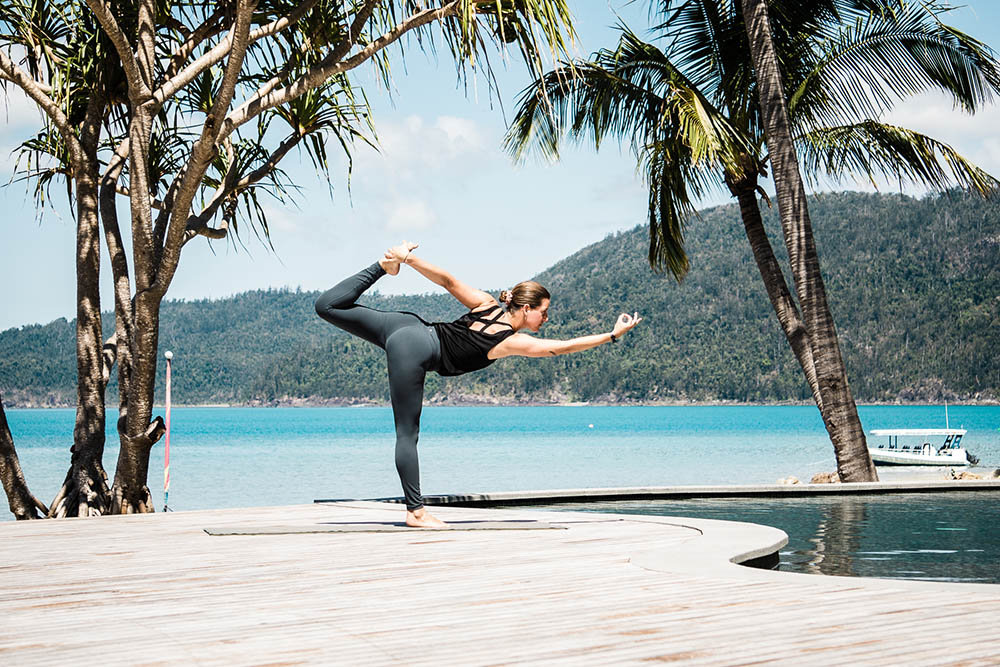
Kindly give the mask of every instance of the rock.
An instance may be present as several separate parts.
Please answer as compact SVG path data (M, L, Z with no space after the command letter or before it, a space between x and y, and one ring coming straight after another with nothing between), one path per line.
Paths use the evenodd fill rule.
M991 477L994 478L1000 478L1000 468L995 468L997 469L994 469L992 474Z
M973 473L966 471L959 471L957 472L953 469L949 469L949 478L955 480L972 480L983 479L984 476Z
M839 473L835 472L824 472L815 474L810 481L810 484L817 484L840 483Z
M793 476L790 476L785 478L781 478L777 480L777 484L782 485L793 485L801 483L798 479Z

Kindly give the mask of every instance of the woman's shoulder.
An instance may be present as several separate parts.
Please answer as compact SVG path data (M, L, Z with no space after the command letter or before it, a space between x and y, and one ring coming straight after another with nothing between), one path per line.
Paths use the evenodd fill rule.
M491 297L489 300L472 308L469 312L473 313L477 313L486 311L491 310L495 310L499 305L498 301L494 298Z

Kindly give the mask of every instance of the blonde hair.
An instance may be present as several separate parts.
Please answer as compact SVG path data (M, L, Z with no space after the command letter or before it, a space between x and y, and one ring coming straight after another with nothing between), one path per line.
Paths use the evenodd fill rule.
M534 281L522 281L510 290L504 290L500 292L499 302L506 305L507 312L512 312L525 305L531 308L539 308L543 300L550 299L550 295L546 288Z

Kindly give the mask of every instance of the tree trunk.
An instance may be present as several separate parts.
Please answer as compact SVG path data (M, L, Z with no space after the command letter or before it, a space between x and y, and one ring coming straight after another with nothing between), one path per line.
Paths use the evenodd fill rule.
M37 519L42 518L37 511L46 512L48 508L31 494L28 487L19 463L11 433L6 418L1 395L0 397L0 480L8 499L10 510L17 520Z
M806 326L809 332L823 408L823 419L834 446L840 477L845 482L877 480L877 475L866 446L866 440L849 386L832 316L828 307L805 197L805 189L799 170L777 61L770 32L768 12L765 0L743 0L743 10L757 81L766 139L778 196L778 206L796 289Z
M86 166L76 174L77 234L76 276L77 280L77 408L70 470L48 513L54 517L99 515L107 512L109 501L107 478L102 462L105 442L105 395L106 381L100 301L100 228L98 202L97 148L104 105L96 95L90 99L80 134L80 142L86 157Z
M100 254L96 175L91 173L77 177L77 406L70 468L49 512L51 517L94 516L107 512L109 496L106 474L102 464L105 441L105 381L99 286Z
M117 154L118 161L110 166L102 180L100 191L100 212L113 275L115 300L116 356L118 365L119 393L119 417L117 427L119 438L125 433L128 410L128 398L131 384L132 362L130 347L133 334L134 312L131 295L128 262L117 216L116 194L115 187L125 163L125 158Z
M738 199L745 231L769 299L783 331L797 360L802 368L807 382L816 404L822 415L824 410L810 344L809 335L791 295L764 228L756 196L756 185L752 183L737 183L730 186L731 191Z
M135 297L130 307L132 316L127 357L130 368L127 391L127 410L123 420L124 429L119 429L120 448L112 492L112 513L145 513L155 511L147 484L149 457L153 446L164 433L162 418L152 419L158 348L159 311L163 293L154 289L162 251L152 223L151 202L147 170L152 119L147 107L137 107L132 115L129 137L129 175Z
M143 513L155 511L147 484L149 459L152 448L165 432L162 418L152 419L158 345L158 333L160 298L145 291L137 296L135 302L135 318L131 343L132 371L128 396L128 411L125 421L125 429L120 435L121 444L112 493L112 513Z

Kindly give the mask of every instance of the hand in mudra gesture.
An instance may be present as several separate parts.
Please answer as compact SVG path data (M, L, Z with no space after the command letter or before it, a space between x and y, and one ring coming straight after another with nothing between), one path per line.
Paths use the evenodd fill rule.
M613 329L613 333L616 338L620 338L625 333L632 329L643 319L636 312L632 315L628 315L626 312L620 315Z

